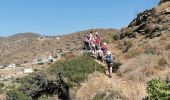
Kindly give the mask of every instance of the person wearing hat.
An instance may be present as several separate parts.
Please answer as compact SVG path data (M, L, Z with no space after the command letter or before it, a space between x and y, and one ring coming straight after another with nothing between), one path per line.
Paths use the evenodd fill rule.
M101 49L103 52L104 57L105 56L107 51L107 47L106 43L103 43L102 47L101 45Z
M112 55L110 51L107 51L105 58L108 69L109 74L109 78L113 77L112 76L111 77L113 64L113 59Z

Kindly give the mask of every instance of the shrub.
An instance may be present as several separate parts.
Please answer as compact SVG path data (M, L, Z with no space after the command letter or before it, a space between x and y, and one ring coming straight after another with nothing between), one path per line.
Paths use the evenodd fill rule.
M85 54L74 58L65 60L66 61L60 61L59 63L59 61L55 63L50 72L50 73L57 74L55 73L60 73L60 72L62 73L64 77L68 79L68 82L70 86L80 85L80 83L86 79L87 79L87 78L89 74L95 72L93 71L98 71L103 72L103 67L95 62L93 58L89 55Z
M47 79L46 73L45 75L42 71L40 74L40 72L38 73L34 73L28 76L24 77L20 79L17 79L16 82L21 83L22 83L20 87L17 89L11 92L8 92L8 96L11 97L16 97L19 99L14 99L15 100L30 100L28 99L20 99L22 98L21 96L27 95L27 96L31 97L31 100L36 100L40 97L41 99L41 95L43 98L43 95L48 96L55 95L57 94L59 99L65 100L65 99L67 100L69 97L69 88L68 86L58 74L54 77L56 77L56 80L51 80ZM10 99L10 100L14 100L12 99Z
M129 50L126 54L126 57L129 58L133 58L139 55L140 55L140 51L136 49L131 49L133 50Z
M170 48L170 44L167 44L165 48L165 50L169 50Z
M2 91L3 86L4 88L4 83L0 83L0 91Z
M120 34L114 34L113 36L113 40L118 41L116 40L120 40Z
M134 44L130 41L126 41L122 42L118 42L118 44L117 48L119 49L124 53L126 53L133 45Z
M155 47L147 47L145 51L143 51L147 54L155 55L156 53L158 56L159 52L158 53Z
M32 100L31 97L26 95L22 92L18 90L12 90L7 93L8 97L7 95L7 100Z
M161 80L156 79L149 81L147 84L147 91L150 95L149 96L149 100L169 100L170 98L170 83L163 82L159 81Z
M121 48L123 53L126 53L133 45L134 44L130 41L125 41L122 48Z
M115 91L112 91L107 93L107 91L105 92L99 92L94 96L92 100L128 100L126 97L122 96L119 92Z
M38 65L43 65L44 63L43 62L39 62Z
M161 57L163 58L160 58L158 62L159 66L164 66L168 64L165 58Z
M104 92L98 92L92 100L104 100L104 98L107 94Z

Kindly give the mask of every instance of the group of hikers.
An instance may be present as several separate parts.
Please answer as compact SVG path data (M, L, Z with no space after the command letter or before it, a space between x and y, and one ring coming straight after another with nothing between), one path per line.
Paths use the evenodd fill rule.
M88 33L85 33L83 37L83 38L82 42L83 40L83 49L86 50L91 50L93 56L98 60L102 62L107 64L109 74L109 78L113 77L111 76L112 72L113 61L113 57L116 57L110 53L112 52L108 50L107 45L106 43L102 41L98 32L94 32L96 33L94 35L92 31Z

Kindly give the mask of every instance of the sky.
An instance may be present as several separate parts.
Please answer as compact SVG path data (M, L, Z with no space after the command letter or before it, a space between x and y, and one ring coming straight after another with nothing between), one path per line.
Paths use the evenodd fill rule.
M12 35L18 33L30 32L37 33L45 35L61 35L84 30L94 28L112 28L119 29L123 27L125 27L135 18L138 13L151 8L157 5L159 1L160 0L0 0L0 36L7 36Z

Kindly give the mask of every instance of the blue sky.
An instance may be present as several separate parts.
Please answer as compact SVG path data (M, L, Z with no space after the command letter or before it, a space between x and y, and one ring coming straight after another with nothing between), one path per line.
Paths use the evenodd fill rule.
M91 28L119 28L127 26L132 19L136 17L137 13L153 7L157 5L159 1L160 0L0 0L0 36L7 36L18 33L27 32L33 32L48 35L53 35L66 34Z

